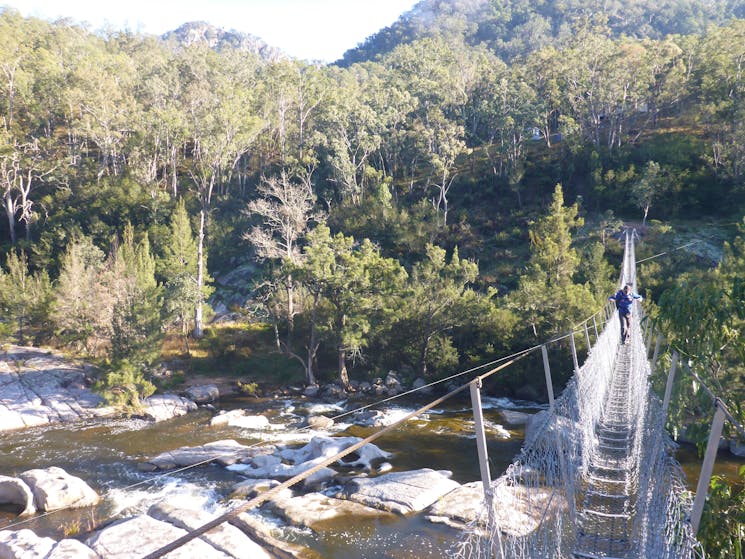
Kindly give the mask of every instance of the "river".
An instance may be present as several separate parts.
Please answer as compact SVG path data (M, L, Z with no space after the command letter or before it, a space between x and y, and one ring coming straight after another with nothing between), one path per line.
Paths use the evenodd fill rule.
M315 433L294 428L304 416L322 413L330 417L359 404L348 403L322 404L280 399L236 399L222 401L222 409L249 408L251 414L263 414L270 420L271 428L258 431L234 427L209 427L212 412L204 410L156 424L134 419L100 420L81 424L30 429L0 434L0 474L13 476L27 469L58 466L83 479L107 498L96 508L36 516L20 524L13 510L0 509L0 528L10 525L15 529L30 528L39 534L59 538L68 535L82 537L90 530L118 517L146 511L150 505L164 500L172 504L197 503L216 513L227 511L229 491L242 477L216 465L202 466L176 473L144 473L136 466L162 452L185 446L193 446L223 439L233 439L243 444L306 443ZM420 515L400 517L393 521L372 520L329 523L316 532L284 526L280 520L262 512L263 516L279 528L283 538L306 546L313 551L309 556L327 559L374 559L391 558L426 559L442 558L459 536L454 530L428 522ZM454 480L463 483L480 479L470 404L465 398L434 410L376 441L379 447L394 454L390 461L394 470L408 470L426 467L451 471ZM537 405L498 398L484 398L485 416L492 477L500 475L520 449L524 433L523 426L508 424L501 410L537 411ZM341 418L333 434L364 437L377 429L344 424L345 418ZM415 409L416 403L387 404L382 410L391 421ZM698 473L698 459L686 449L681 454L692 486ZM717 464L717 470L731 475L742 462L723 455Z

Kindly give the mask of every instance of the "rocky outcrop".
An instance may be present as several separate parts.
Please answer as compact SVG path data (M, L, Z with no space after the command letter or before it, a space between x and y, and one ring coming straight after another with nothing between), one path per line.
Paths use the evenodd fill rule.
M186 398L172 394L164 394L160 395L155 395L144 399L142 403L143 407L142 412L146 417L156 422L165 420L184 415L197 409L196 403Z
M20 479L6 476L0 476L0 505L10 504L17 505L21 510L19 515L28 515L36 512L36 508L34 504L34 497L32 491L24 481Z
M223 466L228 466L243 461L247 461L257 456L263 455L275 451L275 446L255 447L249 447L241 444L231 439L226 439L205 444L200 446L192 447L185 446L174 450L165 452L139 465L140 469L146 471L174 469L180 467L191 466L202 463L215 462Z
M49 511L71 508L77 508L95 505L99 502L100 498L96 492L83 480L69 474L63 469L56 467L51 467L44 469L34 469L21 473L19 477L27 484L33 493L35 506L38 510Z
M401 514L406 514L424 510L443 496L459 487L458 483L450 479L451 472L443 471L436 471L427 468L418 470L388 473L374 478L355 478L348 482L338 496L372 507Z
M102 398L90 391L87 387L89 383L85 367L75 364L61 356L50 351L33 348L11 346L0 354L0 431L18 429L55 423L70 422L97 417L115 415L116 409L109 407L104 407Z

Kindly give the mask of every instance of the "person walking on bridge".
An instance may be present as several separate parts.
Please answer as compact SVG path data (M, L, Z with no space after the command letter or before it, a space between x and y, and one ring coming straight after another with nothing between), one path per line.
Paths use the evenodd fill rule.
M634 300L643 300L643 297L633 292L630 284L626 284L623 289L619 289L614 296L609 297L609 301L614 301L617 309L621 327L621 344L628 343L629 341L631 322L631 311Z

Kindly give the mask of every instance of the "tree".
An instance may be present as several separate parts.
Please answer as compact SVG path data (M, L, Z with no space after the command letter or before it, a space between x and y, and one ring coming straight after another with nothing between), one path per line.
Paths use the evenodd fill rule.
M64 342L76 345L84 349L90 354L95 354L110 342L114 298L109 286L109 277L106 270L104 253L94 245L88 237L82 237L70 243L62 260L62 265L55 291L55 303L52 317L60 337Z
M526 271L519 279L519 286L512 303L516 311L521 313L531 327L534 337L539 337L557 334L573 326L573 322L582 318L593 305L594 297L586 286L574 283L573 279L580 261L578 251L572 247L572 231L583 224L584 220L578 216L578 205L564 206L563 192L560 183L555 189L551 203L546 214L531 224L529 234L531 245L531 255Z
M30 328L43 326L47 319L51 306L51 283L47 273L43 270L33 274L29 273L27 257L23 250L19 254L13 251L8 253L6 262L7 274L0 267L0 305L4 310L5 316L15 324L15 331L19 345L26 343L26 337Z
M199 222L197 234L197 293L199 301L195 308L193 336L200 339L203 334L203 288L206 283L205 244L207 221L215 188L225 189L233 170L241 158L252 146L263 125L261 119L251 113L252 89L252 73L247 71L249 61L219 56L206 46L195 45L188 49L189 57L183 71L188 75L184 96L185 108L189 115L187 133L190 138L189 149L191 157L188 163L188 173L199 203Z
M645 166L642 175L639 180L633 183L631 193L638 207L643 210L643 218L642 225L645 225L649 209L655 198L659 196L662 183L661 169L659 164L654 161L649 161Z
M334 346L337 357L339 381L346 389L350 388L347 366L347 359L357 357L368 344L375 329L382 326L395 309L395 296L400 290L406 275L405 271L397 261L383 257L367 238L357 246L354 239L340 233L332 236L328 227L322 223L309 234L309 243L304 252L305 258L298 270L297 277L309 294L313 305L305 311L309 314L310 340L327 341Z
M201 304L201 300L209 295L209 291L203 286L201 296L199 290L197 258L197 246L189 219L184 200L179 199L172 215L170 224L168 237L163 250L163 256L159 263L159 275L163 278L164 290L164 309L169 321L169 325L176 325L180 330L184 340L185 352L189 353L188 335L191 322L189 318L195 316L195 306Z
M403 323L406 327L396 329L399 333L407 332L411 338L415 356L414 361L420 374L426 377L432 366L438 368L457 365L458 357L449 334L456 327L475 320L471 313L477 304L478 296L469 286L478 277L478 264L461 258L456 247L448 261L445 249L432 245L427 245L425 259L414 266L408 283L403 306ZM433 359L431 351L435 344L439 349L439 356Z
M112 286L115 291L115 301L112 313L112 327L111 356L118 361L129 360L136 364L152 362L158 354L161 335L162 288L155 281L155 260L151 254L149 239L147 233L135 244L133 227L128 223L125 228L121 244L113 255L111 264Z
M278 344L286 354L290 355L294 353L292 338L296 313L296 281L292 273L293 268L300 264L301 254L298 242L305 234L311 221L319 219L320 214L314 212L315 198L309 179L294 182L284 170L279 177L264 178L257 189L260 197L249 203L246 212L249 217L257 217L262 221L242 236L254 246L257 258L261 261L268 260L278 263L275 273L264 292L262 307L274 321ZM283 341L279 335L279 325L283 321L288 329ZM316 383L311 370L306 369L308 384ZM276 290L284 288L285 298L277 296Z

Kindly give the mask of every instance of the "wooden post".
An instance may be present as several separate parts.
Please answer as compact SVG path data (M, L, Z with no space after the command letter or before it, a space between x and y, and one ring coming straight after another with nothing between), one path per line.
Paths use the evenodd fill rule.
M700 522L717 453L723 427L725 415L720 403L719 399L715 400L716 411L713 420L702 467L699 478L694 502L691 513L691 524L694 536L696 535L700 526Z
M541 350L543 359L544 368L549 404L552 409L554 403L554 393L553 389L551 373L550 368L547 351L545 344L541 346Z
M596 318L594 314L593 316L593 322L594 330L596 338L595 337L596 343L599 336Z
M671 366L668 375L662 407L663 416L666 421L669 408L674 381L679 355L677 351L673 351Z

